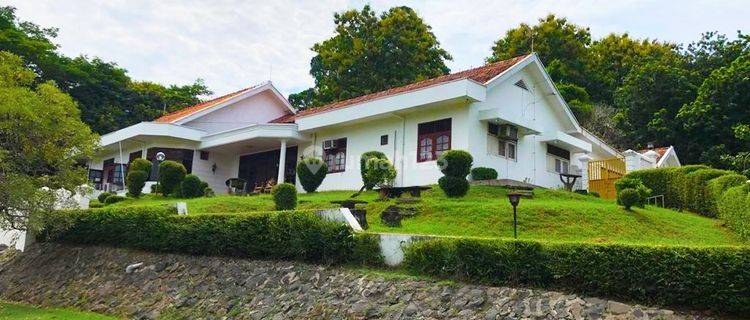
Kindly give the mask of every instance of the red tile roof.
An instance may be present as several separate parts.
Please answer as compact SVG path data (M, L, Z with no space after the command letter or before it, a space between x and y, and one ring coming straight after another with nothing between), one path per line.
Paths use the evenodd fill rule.
M228 100L265 84L266 83L262 83L227 94L201 103L192 106L177 110L154 120L155 122L162 123L171 123L178 120L198 112L205 109L212 107Z
M657 162L664 156L670 147L655 147L657 148L650 149L646 149L638 150L637 152L641 154L644 154L649 151L652 150L656 151L658 153L658 157L656 159Z
M339 109L361 103L424 88L435 85L462 79L470 79L483 84L492 79L527 57L529 55L523 55L509 59L489 64L479 67L433 78L394 88L341 101L315 108L305 110L298 112L295 118L298 118Z

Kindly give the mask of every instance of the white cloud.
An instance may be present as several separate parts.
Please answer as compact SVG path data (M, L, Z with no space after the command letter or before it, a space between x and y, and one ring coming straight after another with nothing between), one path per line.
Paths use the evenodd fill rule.
M106 1L84 0L66 1L44 0L10 0L8 4L17 7L20 18L42 25L60 28L58 41L64 54L97 56L125 67L133 78L158 82L184 84L201 77L217 95L267 80L272 69L272 81L287 94L312 86L313 81L308 72L312 45L331 36L333 32L332 13L350 8L359 8L369 2L378 12L399 4L413 7L431 26L444 47L455 57L448 67L458 70L480 65L489 54L493 42L508 29L522 22L532 23L549 12L568 17L572 22L590 27L593 35L598 38L611 32L627 32L636 37L648 37L680 43L694 41L703 31L716 30L733 36L736 30L748 31L750 10L744 1L689 1L678 5L665 1L468 1L367 1L324 0L320 1L271 1L264 3L241 1Z

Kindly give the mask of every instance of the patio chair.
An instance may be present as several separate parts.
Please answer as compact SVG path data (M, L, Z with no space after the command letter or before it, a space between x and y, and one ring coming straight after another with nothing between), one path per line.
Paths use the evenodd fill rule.
M230 194L241 195L245 195L246 193L247 180L240 178L231 178L225 181L225 183L228 189L228 193Z
M251 193L254 195L256 195L262 193L264 189L264 183L260 182L262 183L255 183L254 187Z
M270 193L272 189L276 184L276 181L273 179L271 179L267 181L263 189L263 193Z

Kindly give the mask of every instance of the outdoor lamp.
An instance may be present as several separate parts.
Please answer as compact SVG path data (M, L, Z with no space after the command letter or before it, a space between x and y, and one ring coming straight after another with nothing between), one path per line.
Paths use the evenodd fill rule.
M513 210L514 232L514 238L518 239L517 238L517 207L520 201L522 194L514 192L509 192L507 195L511 205L513 206Z
M156 160L160 163L164 161L166 157L166 155L162 152L158 152L155 156ZM156 184L157 194L160 192L159 187L159 181L158 176L159 178L159 171L158 173L159 166L157 166L156 169L157 175L156 173L157 179Z
M166 155L162 152L158 152L156 155L156 160L160 162L164 161L166 157Z

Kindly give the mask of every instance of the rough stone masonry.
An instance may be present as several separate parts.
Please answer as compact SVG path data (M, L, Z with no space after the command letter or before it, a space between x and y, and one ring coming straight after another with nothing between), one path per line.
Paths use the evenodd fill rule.
M355 270L287 262L260 261L217 257L202 257L171 254L159 254L101 247L83 247L41 243L33 245L26 253L6 251L0 255L0 299L50 306L66 306L134 319L445 319L676 319L699 318L698 315L678 314L671 311L549 291L448 283L402 276L381 276Z

